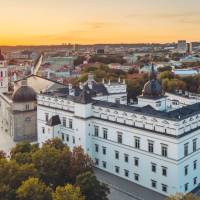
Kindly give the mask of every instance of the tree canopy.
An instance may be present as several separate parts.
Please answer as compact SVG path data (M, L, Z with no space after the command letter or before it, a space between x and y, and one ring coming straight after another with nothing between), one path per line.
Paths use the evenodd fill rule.
M96 178L93 172L93 163L87 154L86 155L81 147L76 147L71 151L68 146L64 144L60 139L54 138L56 139L49 140L40 148L36 145L32 145L26 142L17 144L11 151L9 160L4 152L0 152L0 200L63 200L80 200L91 199L90 193L83 193L79 185L76 181L78 176L81 176L82 174L89 173ZM100 183L95 185L90 185L90 189L99 192L103 192L103 187L105 191L110 191L106 186L102 187ZM85 184L88 185L91 179L90 176L85 178Z

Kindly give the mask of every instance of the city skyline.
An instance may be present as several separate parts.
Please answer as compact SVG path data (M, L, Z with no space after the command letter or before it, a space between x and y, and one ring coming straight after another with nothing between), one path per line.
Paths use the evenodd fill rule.
M48 0L44 0L41 2L38 0L16 0L10 1L0 0L0 17L4 20L0 20L1 31L0 36L0 45L39 45L69 43L89 44L102 43L150 43L158 42L162 43L169 42L173 42L179 39L185 39L189 41L199 41L200 27L198 27L200 20L200 15L198 10L200 3L198 0L193 0L189 1L185 0L152 0L151 2L146 0L124 0L123 3L119 0L101 0L85 0L84 2L81 0Z

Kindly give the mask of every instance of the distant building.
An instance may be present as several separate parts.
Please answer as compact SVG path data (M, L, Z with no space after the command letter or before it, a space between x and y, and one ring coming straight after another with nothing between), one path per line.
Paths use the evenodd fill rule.
M36 98L37 94L48 89L52 90L58 86L59 88L63 86L50 80L33 75L27 77L17 81L10 83L10 85L13 85L13 90L8 90L8 86L7 83L8 77L6 61L5 61L0 53L0 63L3 64L3 75L2 79L4 83L0 87L0 131L5 134L9 135L13 140L17 142L26 140L27 141L37 141L37 100Z
M194 76L199 74L199 71L198 71L194 69L173 69L172 71L175 75L182 76Z
M6 61L0 50L0 93L3 93L8 92L8 70Z
M105 50L102 48L100 48L96 50L96 54L100 54L101 55L105 54Z
M177 52L180 53L186 53L188 48L187 45L187 44L186 40L179 40L177 46Z
M187 53L190 54L192 53L193 49L192 43L187 43Z

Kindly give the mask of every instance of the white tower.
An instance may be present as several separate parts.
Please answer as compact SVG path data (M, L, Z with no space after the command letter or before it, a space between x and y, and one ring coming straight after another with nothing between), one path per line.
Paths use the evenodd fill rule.
M4 57L1 52L1 49L0 52L0 93L4 93L8 92L8 71L6 61Z

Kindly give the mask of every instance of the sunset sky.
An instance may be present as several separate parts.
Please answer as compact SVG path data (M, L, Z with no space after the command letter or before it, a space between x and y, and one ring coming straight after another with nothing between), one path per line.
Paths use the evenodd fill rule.
M78 43L82 44L103 43L127 43L150 42L168 42L175 41L179 39L185 39L189 41L200 41L200 0L0 0L0 45L18 45L45 44Z

